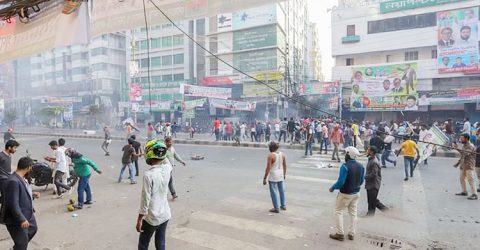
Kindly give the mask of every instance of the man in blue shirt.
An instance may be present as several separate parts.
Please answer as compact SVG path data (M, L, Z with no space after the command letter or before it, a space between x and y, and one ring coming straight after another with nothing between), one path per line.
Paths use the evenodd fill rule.
M361 155L356 148L350 146L345 149L346 153L345 162L340 168L339 177L337 181L328 191L332 192L337 189L340 191L337 196L335 210L336 230L336 234L330 234L330 238L341 241L344 241L343 216L343 210L348 208L349 218L350 216L350 225L348 234L348 238L353 241L354 237L357 220L357 208L360 195L359 192L364 180L365 170L363 166L355 159Z

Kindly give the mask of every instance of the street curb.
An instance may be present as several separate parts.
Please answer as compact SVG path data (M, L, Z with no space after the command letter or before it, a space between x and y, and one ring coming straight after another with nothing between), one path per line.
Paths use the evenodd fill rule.
M239 146L235 142L221 141L193 140L184 139L174 139L174 143L178 144L195 145L201 145L222 146L229 147L264 148L268 148L267 143L263 143L241 142ZM94 139L104 140L104 136L92 135L78 134L56 133L17 132L16 132L15 134L21 135L44 136L64 137L69 138ZM455 151L437 151L432 157L459 158L460 154ZM299 150L304 150L304 146L295 144L295 145L284 144L280 144L280 148L284 149ZM126 137L112 136L111 139L117 141L126 140ZM312 145L312 151L319 151L320 148L319 145ZM364 150L359 152L364 153Z

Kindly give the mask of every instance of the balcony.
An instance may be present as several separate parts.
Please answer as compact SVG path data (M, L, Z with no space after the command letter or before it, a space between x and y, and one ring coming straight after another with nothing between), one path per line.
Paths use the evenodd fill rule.
M348 43L356 43L360 41L360 36L356 35L351 35L353 36L348 36L342 37L342 42L343 44Z

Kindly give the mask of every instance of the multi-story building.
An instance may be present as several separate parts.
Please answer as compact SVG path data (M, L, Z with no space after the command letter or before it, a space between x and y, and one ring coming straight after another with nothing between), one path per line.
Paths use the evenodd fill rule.
M341 80L344 88L344 100L350 100L348 104L343 106L350 115L359 118L391 120L389 119L404 119L403 114L410 120L420 117L422 121L429 121L445 119L449 116L454 117L472 116L479 119L478 110L480 83L480 73L478 69L479 48L479 2L475 0L423 1L392 0L388 1L361 1L343 0L332 12L332 54L336 61L333 70L333 79ZM398 83L403 91L399 93L393 93L395 78L399 78ZM386 111L380 113L368 111Z
M306 61L307 75L307 79L323 81L324 77L322 73L322 58L320 48L319 36L318 31L317 25L314 23L310 23L308 27L307 40L307 49L306 58L305 63Z
M150 101L152 104L152 113L156 120L172 120L179 115L178 110L183 100L183 96L180 92L180 85L184 83L196 84L200 80L206 75L205 68L205 51L200 48L185 36L180 30L169 23L149 27L149 33L150 43L147 42L147 36L145 28L136 29L131 31L127 37L127 43L131 45L127 52L127 60L133 62L135 66L130 69L131 83L138 83L141 87L142 98L140 102L142 110L146 113L150 112ZM205 47L205 34L208 23L208 19L199 19L175 22L177 26L196 40L196 41ZM157 105L155 104L169 102L171 105ZM124 99L128 101L128 96L124 91ZM136 67L138 67L137 72L133 72ZM150 73L150 81L147 80ZM150 44L149 52L147 49Z

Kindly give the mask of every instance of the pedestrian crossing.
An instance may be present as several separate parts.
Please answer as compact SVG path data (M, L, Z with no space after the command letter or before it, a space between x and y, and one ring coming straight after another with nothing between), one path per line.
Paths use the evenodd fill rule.
M329 223L333 224L333 208L336 195L328 193L328 188L337 180L328 173L323 177L321 173L311 174L318 171L314 167L297 172L291 169L287 171L287 177L285 183L287 210L276 214L268 211L272 206L268 186L264 186L261 181L244 187L233 195L222 199L209 206L190 213L186 222L177 224L170 228L169 238L173 241L173 249L206 249L223 250L250 249L255 250L278 249L318 249L330 229ZM301 159L303 165L311 164L324 158L322 157ZM317 230L320 221L323 225ZM289 169L294 162L288 164ZM322 231L321 238L317 235Z
M288 167L292 168L315 169L324 171L325 170L338 171L339 167L344 163L344 159L338 162L338 160L332 160L331 154L314 154L313 156L309 156L297 161L290 163ZM367 163L367 158L363 156L359 158L358 157L358 161L362 163Z

